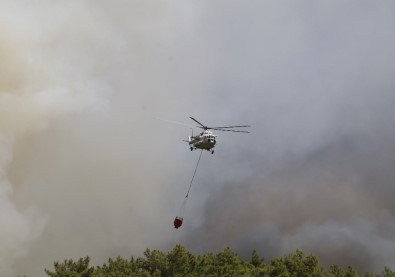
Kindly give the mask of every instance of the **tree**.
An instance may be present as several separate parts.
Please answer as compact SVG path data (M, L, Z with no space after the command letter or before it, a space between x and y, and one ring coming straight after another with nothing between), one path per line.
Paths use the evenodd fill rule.
M217 276L249 276L253 268L251 264L244 261L234 253L230 247L226 247L223 252L221 252L216 255L215 264Z
M144 257L145 255L146 259L142 266L143 266L143 269L148 271L152 276L161 276L163 277L168 276L168 266L169 268L167 257L163 252L156 250L150 251L152 250L148 249L144 252Z
M259 256L256 250L253 250L252 255L251 253L251 257L250 264L251 264L255 267L259 267L264 264L264 259Z
M323 268L319 266L319 262L316 256L311 254L305 258L303 251L297 249L295 252L287 255L283 258L273 258L271 264L270 271L270 276L274 276L305 277L317 277L326 276L325 272Z
M348 266L346 271L345 272L345 277L358 277L359 275L357 271L353 268L350 266Z
M108 261L108 264L105 264L101 267L97 267L97 268L92 277L99 277L103 276L110 277L123 277L136 276L133 266L132 261L134 260L130 261L126 260L120 257L118 257L114 260L110 258Z
M167 257L169 264L168 272L170 275L168 276L192 276L195 269L196 263L196 258L186 250L184 246L178 245L176 245L173 250L172 250L168 253Z
M56 262L54 264L55 271L53 272L47 269L45 269L45 273L51 277L91 277L94 271L94 267L89 267L90 258L88 256L84 258L80 258L76 263L72 259L66 260L62 263Z
M289 277L291 276L286 265L285 264L283 259L281 258L273 258L271 262L271 265L269 273L271 277L277 277L275 276L282 277Z
M395 277L395 272L394 272L387 267L385 267L383 272L382 275L384 277Z
M343 268L333 264L326 272L320 265L318 258L312 254L305 256L302 250L297 250L280 258L276 257L272 258L269 264L265 263L255 250L252 253L250 261L245 261L238 256L231 248L227 247L221 252L214 254L209 252L196 257L192 254L182 245L176 245L173 249L166 253L156 250L147 249L144 253L144 257L132 258L129 260L118 257L115 259L108 259L107 263L95 268L88 265L90 261L89 257L81 258L76 261L70 259L63 262L54 262L54 272L45 268L45 273L51 277L149 277L153 276L158 277L170 276L179 277L183 276L192 277L206 276L211 277L241 276L246 277L356 277L360 276L367 277L395 277L395 272L386 267L381 274L366 273L361 275L352 267Z
M197 259L195 271L196 272L198 276L207 276L207 277L211 276L215 276L215 269L214 262L215 258L213 253L204 253L206 254L197 257Z

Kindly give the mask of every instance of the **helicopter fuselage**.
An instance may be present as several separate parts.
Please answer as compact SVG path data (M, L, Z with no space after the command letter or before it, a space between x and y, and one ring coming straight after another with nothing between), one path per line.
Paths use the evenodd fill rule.
M191 151L194 149L203 149L209 151L214 152L213 148L215 147L217 135L214 135L212 131L204 130L200 135L196 136L189 136L188 141Z
M250 133L248 131L240 130L233 130L233 128L239 128L250 127L250 125L244 125L215 127L211 127L204 125L193 117L189 118L199 124L198 128L200 128L204 130L201 134L197 136L193 136L193 128L192 131L192 136L189 136L187 142L189 143L191 151L195 149L204 149L211 152L213 155L214 151L213 149L216 143L216 141L217 135L214 135L212 131L208 131L210 130L214 130L231 132L248 133Z

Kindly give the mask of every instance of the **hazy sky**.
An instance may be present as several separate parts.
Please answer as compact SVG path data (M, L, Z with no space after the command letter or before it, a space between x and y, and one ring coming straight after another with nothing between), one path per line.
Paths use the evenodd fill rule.
M90 256L94 264L101 264L111 257L141 256L147 247L167 251L180 242L196 255L205 251L220 251L228 245L246 259L255 248L266 259L299 249L316 254L324 265L336 264L356 266L359 270L380 271L386 266L395 269L395 171L395 35L395 3L391 1L159 1L97 1L5 0L0 3L0 260L1 274L39 276L57 260ZM183 227L175 231L172 224L187 190L199 153L190 151L183 141L190 132L188 127L166 123L155 118L178 121L195 126L189 115L208 125L252 124L251 134L219 133L215 154L204 153L191 191Z

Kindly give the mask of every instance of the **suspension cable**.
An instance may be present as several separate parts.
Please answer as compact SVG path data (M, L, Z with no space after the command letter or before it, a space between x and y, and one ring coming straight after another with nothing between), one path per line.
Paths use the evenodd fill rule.
M179 213L176 217L174 221L174 226L177 230L180 226L181 227L184 215L185 209L190 191L194 178L196 174L199 163L203 152L203 148L200 153L199 158L196 165L188 190L186 195L181 205Z
M189 194L194 178L197 171L198 166L203 152L203 148L200 153L199 158L194 171L189 187L189 188L185 197L186 198L188 198Z

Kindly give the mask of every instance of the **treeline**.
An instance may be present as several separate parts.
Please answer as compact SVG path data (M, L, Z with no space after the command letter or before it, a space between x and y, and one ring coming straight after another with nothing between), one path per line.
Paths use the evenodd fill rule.
M351 267L343 268L336 265L330 266L327 270L320 266L318 258L311 254L306 256L302 251L298 250L281 258L275 258L267 262L253 250L250 260L246 261L242 259L230 248L226 248L221 252L216 254L208 253L196 256L187 251L185 247L181 245L177 245L170 251L166 253L156 250L147 249L144 253L144 257L126 259L119 257L115 259L109 259L107 263L96 267L90 265L90 257L81 258L76 261L70 259L62 262L55 262L53 270L45 269L45 273L52 277L142 277L159 276L163 277L168 276L188 276L192 277L203 276L237 276L292 277L355 277L359 276L368 277L395 277L395 272L387 268L380 274L365 273L361 274Z

